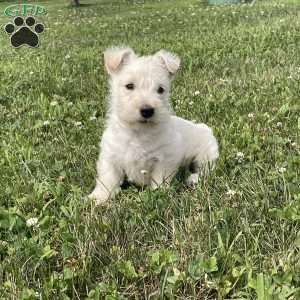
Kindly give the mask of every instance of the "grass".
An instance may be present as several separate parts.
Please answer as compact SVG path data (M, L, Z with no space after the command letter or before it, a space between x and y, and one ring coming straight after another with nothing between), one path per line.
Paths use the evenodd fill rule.
M89 1L92 5L73 9L62 1L43 1L49 13L41 19L47 27L41 37L42 45L39 49L12 49L4 32L1 36L0 58L0 299L283 299L300 299L300 189L299 185L300 75L300 4L297 0L274 1L256 1L255 5L207 7L197 0L175 1ZM107 47L115 44L128 44L141 54L152 53L162 48L170 49L182 58L182 68L173 85L172 102L177 115L204 122L213 127L220 144L221 156L213 173L194 190L186 189L179 178L168 188L140 191L131 186L105 207L98 208L81 200L93 189L99 140L104 127L107 78L104 72L102 53ZM11 2L1 2L0 7L2 11ZM30 218L37 218L37 224L27 224ZM1 25L10 20L1 16Z

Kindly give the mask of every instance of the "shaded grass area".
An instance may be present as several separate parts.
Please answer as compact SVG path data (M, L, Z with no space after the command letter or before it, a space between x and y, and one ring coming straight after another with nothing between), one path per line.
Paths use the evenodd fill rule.
M300 90L299 19L300 5L295 1L259 1L253 6L208 7L197 1L163 1L140 2L128 1L100 1L89 7L70 9L59 1L43 2L49 13L41 19L46 26L39 49L12 49L5 33L1 35L0 60L0 258L0 298L12 299L235 299L298 299L299 295L299 220L300 216L299 163L299 94ZM103 130L108 87L101 54L109 45L128 44L141 54L152 53L162 48L171 50L182 58L182 68L173 85L172 102L177 115L206 123L213 127L220 143L221 155L216 170L194 190L187 190L178 177L169 189L139 191L132 186L105 207L95 208L82 200L93 188L99 138ZM26 220L38 217L38 225L26 226ZM9 19L2 16L0 20L4 25ZM0 3L0 10L8 3Z

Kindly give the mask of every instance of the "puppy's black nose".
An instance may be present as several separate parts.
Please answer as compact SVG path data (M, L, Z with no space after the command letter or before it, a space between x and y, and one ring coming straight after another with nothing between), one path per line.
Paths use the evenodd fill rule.
M144 105L146 106L143 106L140 110L141 115L145 118L147 119L152 117L154 114L154 108L148 105Z

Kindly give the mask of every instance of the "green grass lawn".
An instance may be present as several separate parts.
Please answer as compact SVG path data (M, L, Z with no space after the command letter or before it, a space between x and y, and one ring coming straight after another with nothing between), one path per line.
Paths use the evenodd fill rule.
M3 29L0 36L0 299L253 299L266 300L300 299L300 139L300 4L298 0L257 0L254 5L207 7L198 0L85 1L92 4L75 9L67 6L68 1L42 1L49 14L39 19L47 26L41 37L41 47L37 49L21 48L14 51ZM108 89L102 54L108 46L127 44L142 54L148 54L164 48L176 53L182 58L182 67L173 85L172 102L176 113L181 117L206 123L213 127L220 144L220 158L214 171L194 189L186 189L179 175L169 188L139 190L132 185L106 206L97 208L82 199L94 188L98 145L105 123L106 97ZM38 217L38 223L29 227L26 220ZM0 2L1 13L12 2ZM11 19L2 16L0 20L2 26Z

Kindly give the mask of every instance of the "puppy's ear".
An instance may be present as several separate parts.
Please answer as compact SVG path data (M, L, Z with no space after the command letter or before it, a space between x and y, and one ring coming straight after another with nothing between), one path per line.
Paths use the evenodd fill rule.
M175 74L178 70L180 66L180 58L176 55L165 50L161 50L154 55L158 57L164 65L167 70L171 76L174 76Z
M118 47L108 48L104 53L104 61L106 70L108 74L112 75L118 72L124 64L128 63L128 61L134 57L135 57L135 53L134 52L131 48L127 47L120 48Z

